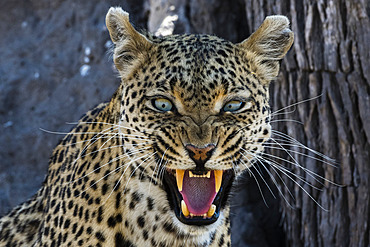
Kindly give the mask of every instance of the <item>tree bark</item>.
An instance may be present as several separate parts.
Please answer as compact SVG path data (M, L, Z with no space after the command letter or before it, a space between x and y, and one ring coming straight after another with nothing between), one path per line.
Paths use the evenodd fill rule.
M271 89L273 111L300 101L321 95L318 99L297 105L294 113L292 108L287 109L277 119L292 119L302 122L302 125L288 121L276 122L274 128L293 137L311 148L335 159L337 163L335 167L308 157L290 152L292 157L283 152L274 150L273 154L291 161L293 157L298 163L335 184L321 179L315 181L309 173L293 164L277 161L318 188L319 191L299 181L296 184L286 176L282 177L287 186L280 182L280 187L289 204L282 199L281 206L284 213L284 224L287 246L369 246L370 205L369 201L370 179L370 148L369 141L370 133L369 88L370 74L370 48L369 1L280 1L280 6L286 6L281 12L291 19L292 29L295 34L295 42L292 49L282 64L282 72ZM263 14L273 14L278 5L263 5L261 0L262 8L268 10ZM299 151L318 158L316 154L293 147L292 151ZM314 198L312 200L303 189ZM289 194L289 190L293 194L294 200Z

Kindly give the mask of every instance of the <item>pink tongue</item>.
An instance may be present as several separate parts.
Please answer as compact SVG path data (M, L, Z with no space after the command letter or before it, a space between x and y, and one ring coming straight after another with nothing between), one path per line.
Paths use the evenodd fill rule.
M216 195L215 186L215 180L214 173L212 170L210 178L202 177L189 177L189 171L186 171L184 175L182 192L180 192L188 208L189 212L195 215L202 215L207 213Z

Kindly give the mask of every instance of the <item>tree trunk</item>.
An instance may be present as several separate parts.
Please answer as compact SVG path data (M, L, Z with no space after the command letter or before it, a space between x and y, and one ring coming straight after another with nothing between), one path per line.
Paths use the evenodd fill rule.
M283 180L288 186L281 185L284 194L293 208L282 200L287 246L369 246L370 206L369 199L370 183L370 147L369 143L370 131L370 101L369 97L370 67L370 38L369 11L370 5L368 1L343 1L291 1L286 13L291 18L292 28L295 34L295 41L293 49L283 63L282 74L271 89L273 110L319 95L323 95L317 99L297 105L296 111L289 113L292 108L287 109L285 114L278 116L283 119L292 119L300 121L302 125L291 122L277 122L275 129L288 134L313 149L337 160L336 167L302 155L292 155L300 164L335 184L323 180L316 182L310 174L292 164L281 163L321 190L317 190L302 183L294 184L286 175ZM288 160L293 161L285 152L272 152ZM289 197L288 190L292 191L295 201ZM311 157L320 158L312 152L308 152ZM308 197L300 185L314 198ZM273 8L269 8L268 14L272 13Z

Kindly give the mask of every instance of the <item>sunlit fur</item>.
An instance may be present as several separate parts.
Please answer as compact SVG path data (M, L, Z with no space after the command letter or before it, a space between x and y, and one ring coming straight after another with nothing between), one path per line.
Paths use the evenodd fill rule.
M230 229L229 206L225 207L216 223L206 226L196 226L186 225L177 220L169 205L162 181L165 168L178 169L192 169L196 166L186 153L184 146L189 143L200 148L212 143L217 147L210 160L205 164L205 168L223 170L232 169L237 176L257 161L265 143L271 137L270 114L268 88L270 80L277 76L280 61L292 44L293 36L286 17L278 16L269 17L251 37L237 45L214 36L204 35L177 35L161 38L138 32L129 23L128 14L119 8L112 8L107 15L107 26L115 47L113 59L123 81L109 103L100 105L81 119L77 125L54 150L45 182L35 198L16 209L0 221L1 245L8 243L12 246L57 246L90 246L226 246L230 246ZM152 99L165 98L171 101L175 108L171 111L161 112L153 106ZM223 110L225 104L236 99L245 103L240 111L228 112ZM31 220L33 227L23 231L17 230L17 225L30 224ZM32 218L22 208L32 212Z

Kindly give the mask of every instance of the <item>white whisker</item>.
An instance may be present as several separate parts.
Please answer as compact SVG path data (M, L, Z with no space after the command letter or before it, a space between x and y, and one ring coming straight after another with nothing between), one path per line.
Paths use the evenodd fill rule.
M290 105L277 110L278 111L276 111L270 114L273 115L271 116L276 115L276 113L280 112L288 108L293 107L300 104L310 101L312 101L321 97L322 97L323 94L320 94L320 95L307 99L300 101Z
M268 207L269 207L266 201L264 196L260 185L255 175L254 174L244 162L242 159L240 159L241 163L245 166L253 177L256 182L257 185L263 200L265 205ZM240 152L239 153L245 158L246 158L249 163L252 162L247 158L249 157L244 156L244 154Z

